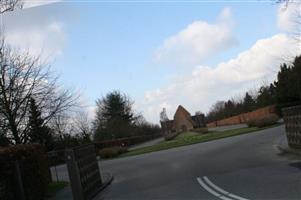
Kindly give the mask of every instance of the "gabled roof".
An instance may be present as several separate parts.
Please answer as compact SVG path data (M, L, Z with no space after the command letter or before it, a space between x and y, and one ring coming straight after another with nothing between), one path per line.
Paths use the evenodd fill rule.
M189 112L181 105L179 105L175 113L174 118L177 114L178 113L180 112L185 114L185 115L190 117L191 116Z

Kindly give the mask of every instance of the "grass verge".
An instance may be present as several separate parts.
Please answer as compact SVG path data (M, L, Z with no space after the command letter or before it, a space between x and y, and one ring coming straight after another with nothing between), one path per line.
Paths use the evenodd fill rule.
M63 181L60 181L56 182L52 182L48 184L47 192L46 197L49 198L55 195L55 193L56 193L60 190L67 186L68 184L68 182Z
M218 139L249 133L273 127L278 125L275 125L271 126L262 128L254 127L248 127L231 130L229 130L221 132L210 132L206 134L202 134L191 132L183 133L177 136L174 140L168 141L164 141L158 144L133 150L121 155L120 157L131 156L136 155L153 152L183 146L188 145L205 142Z

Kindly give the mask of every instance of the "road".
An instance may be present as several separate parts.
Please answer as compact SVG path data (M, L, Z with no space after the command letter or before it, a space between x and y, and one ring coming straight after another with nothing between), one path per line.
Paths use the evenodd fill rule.
M238 124L236 125L219 126L217 127L208 128L209 131L224 131L236 129L247 127L247 124Z
M130 147L128 150L133 150L145 147L151 146L159 143L163 141L164 141L164 137L159 137L161 138L157 138L146 142L144 142L140 144L135 145Z
M112 160L104 161L100 163L102 171L108 171L112 172L114 176L114 180L110 186L97 196L97 199L162 199L166 200L189 199L236 200L255 199L284 199L286 200L301 199L301 158L296 156L284 155L280 155L274 144L284 136L284 127L281 126L253 133L192 145L141 155Z
M281 126L254 133L193 145L137 156L108 161L103 162L100 167L104 170L110 170L114 175L114 180L111 186L104 191L99 197L105 199L221 199L220 198L236 199L225 195L218 197L204 189L197 180L199 176L208 187L209 183L204 181L203 177L206 176L213 184L230 193L248 199L301 199L301 158L295 157L288 157L284 155L278 155L277 150L274 145L284 135L284 127ZM212 191L219 191L215 189ZM221 194L221 192L215 192Z

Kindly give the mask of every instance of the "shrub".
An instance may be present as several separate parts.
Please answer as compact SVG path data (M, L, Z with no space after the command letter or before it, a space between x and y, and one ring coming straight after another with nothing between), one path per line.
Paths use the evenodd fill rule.
M249 120L247 123L248 127L256 127L256 120Z
M0 167L0 178L5 178L8 169L14 169L14 162L19 161L24 190L25 195L27 200L37 200L44 199L47 190L47 186L50 181L50 175L49 173L47 157L43 148L43 147L37 144L32 144L30 145L17 145L5 148L0 149L0 160L2 161Z
M110 148L106 148L99 150L99 154L101 158L111 158L116 157L121 154L127 152L126 148L122 147L108 147Z
M173 133L169 133L164 135L164 139L167 141L169 141L175 138L178 134L177 132L171 132Z
M208 133L208 128L206 127L202 127L204 128L197 128L192 130L192 131L203 134Z
M279 119L279 117L275 114L270 114L270 115L254 120L252 120L247 123L249 127L256 127L260 128L268 126L275 124L276 124Z

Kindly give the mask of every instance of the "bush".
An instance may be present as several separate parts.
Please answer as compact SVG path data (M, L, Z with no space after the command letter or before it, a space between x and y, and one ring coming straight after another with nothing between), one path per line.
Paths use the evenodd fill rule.
M208 128L206 127L202 127L204 128L198 128L191 130L194 132L200 133L203 134L208 133Z
M247 124L248 124L248 127L256 127L260 128L268 126L275 124L276 124L279 119L279 117L275 114L271 114L269 115L259 119L249 121Z
M247 123L248 127L256 127L256 120L249 120Z
M173 132L171 133L165 134L164 138L166 142L167 141L174 139L178 134L177 132Z
M29 145L17 145L5 148L0 149L0 160L2 161L0 167L0 179L5 178L8 169L14 169L14 161L19 161L25 195L27 200L37 200L44 199L47 190L47 186L50 181L50 175L49 173L47 157L44 150L42 146L37 144L33 144Z
M124 153L128 152L127 151L127 149L123 147L108 147L110 148L106 148L99 150L99 154L101 158L111 158L116 157L121 154Z

